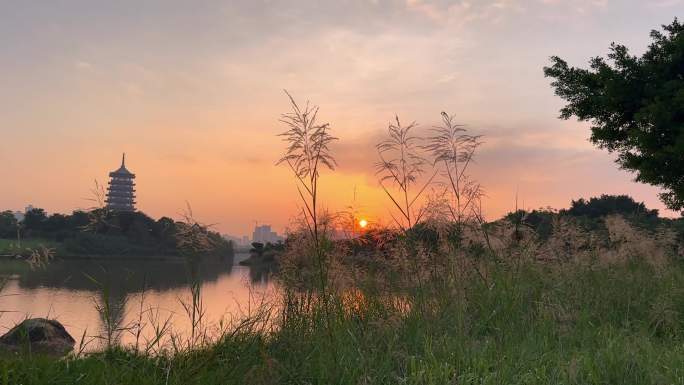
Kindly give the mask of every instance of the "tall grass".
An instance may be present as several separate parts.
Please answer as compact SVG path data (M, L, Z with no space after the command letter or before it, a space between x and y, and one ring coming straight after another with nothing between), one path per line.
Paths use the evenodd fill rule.
M412 130L417 126L415 122L408 125L402 125L398 116L395 116L395 122L388 125L388 138L377 144L376 148L380 161L376 163L376 169L380 179L379 184L397 211L400 215L391 215L396 225L404 231L411 228L420 221L424 214L423 208L420 204L420 198L438 173L434 171L427 181L420 183L419 178L424 174L429 163L422 153L422 138L413 135ZM383 183L388 182L399 190L394 193ZM412 191L415 186L417 191Z
M428 163L418 153L417 139L398 121L390 126L390 139L379 145L381 181L393 181L400 195L385 192L400 215L388 241L371 236L334 243L326 236L330 218L322 212L318 193L320 164L333 169L334 161L327 146L334 140L327 124L316 124L317 107L300 108L288 93L293 111L282 118L289 128L284 135L289 145L281 161L293 170L302 204L303 229L290 235L278 279L283 288L275 305L266 304L225 328L213 339L206 332L201 291L197 275L190 272L191 299L184 304L193 329L186 343L171 334L173 350L127 348L112 344L106 352L55 360L36 356L7 356L0 360L0 384L80 383L85 384L557 384L684 384L684 266L674 258L665 265L654 264L649 255L636 255L613 263L591 260L567 260L540 263L527 254L526 242L510 242L493 248L487 230L479 243L461 236L462 224L485 226L479 202L480 188L464 173L479 143L478 138L465 135L446 113L429 149L438 163L443 162L454 199L449 199L451 219L442 223L459 225L456 243L450 228L422 220L425 210L417 201L438 172L433 170L425 183L416 184ZM178 241L187 248L189 261L206 245L206 226L196 223L189 208ZM166 322L156 329L157 337L169 332ZM505 231L498 241L511 237ZM160 346L158 337L151 345Z
M334 169L336 165L335 159L332 155L329 146L337 139L330 134L330 123L318 123L319 106L312 106L308 101L302 109L291 95L286 91L291 107L291 112L282 114L280 121L287 129L280 135L287 144L284 155L278 160L277 164L286 164L292 172L297 184L297 190L303 206L301 210L305 227L304 232L307 236L303 240L310 243L312 250L308 251L313 255L318 268L320 290L325 295L326 287L328 280L325 248L326 236L323 224L325 219L320 210L319 191L320 173L323 168Z
M446 188L444 195L448 196L446 205L452 221L460 226L473 220L473 216L477 212L475 207L483 193L482 186L468 174L469 168L474 161L475 153L482 143L480 135L472 135L468 134L464 125L455 123L455 116L442 112L442 124L433 128L433 135L428 140L427 150L433 154L433 165L441 165L446 181Z
M680 384L684 375L684 324L681 315L684 310L684 297L679 283L684 277L684 269L679 264L660 272L644 261L634 260L627 264L608 266L569 265L555 267L525 263L517 270L491 266L488 284L471 276L464 285L455 286L437 281L426 283L423 289L433 294L421 313L412 305L415 300L410 290L401 296L385 294L402 288L366 285L353 294L332 297L328 314L321 303L291 299L290 316L279 319L277 328L264 328L255 321L267 315L261 314L241 324L214 344L169 355L152 356L115 348L106 359L97 353L80 359L53 360L35 356L28 361L13 356L0 361L0 383L41 384L46 383L225 384L255 383L332 384L462 384ZM334 335L334 346L330 346L329 331Z
M96 335L96 339L100 339L105 350L109 350L119 345L120 339L124 331L129 330L129 326L123 324L124 314L125 308L129 298L126 295L118 296L114 293L115 289L109 277L104 280L98 280L92 276L86 275L87 278L96 286L98 295L94 300L94 306L100 317L102 328L101 326L100 334ZM120 281L124 277L117 277ZM105 271L105 276L109 275Z

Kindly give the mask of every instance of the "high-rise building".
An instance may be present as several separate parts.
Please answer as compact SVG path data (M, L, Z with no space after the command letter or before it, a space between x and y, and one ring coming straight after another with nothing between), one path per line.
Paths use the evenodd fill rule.
M107 207L112 210L117 211L135 211L135 184L133 180L135 175L125 168L125 152L122 157L122 162L120 168L109 173L110 178L106 201Z
M15 211L13 214L15 218L18 222L22 222L24 220L26 213L33 210L34 208L34 206L30 204L26 206L24 211L23 212L19 211Z
M279 236L276 232L272 231L270 225L264 225L260 226L255 226L253 233L252 241L261 243L265 244L268 243L272 243L274 244L280 241L283 241L283 238Z

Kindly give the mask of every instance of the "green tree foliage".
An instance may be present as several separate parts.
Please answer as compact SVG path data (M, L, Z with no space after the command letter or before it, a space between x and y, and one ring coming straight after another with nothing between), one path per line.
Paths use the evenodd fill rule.
M618 154L617 162L622 168L636 173L636 180L664 188L660 198L672 210L684 210L684 26L676 19L672 24L663 26L664 31L651 31L652 43L642 57L631 55L625 46L613 43L607 59L599 57L591 59L589 69L570 67L567 62L558 57L552 57L553 66L544 68L545 75L554 79L552 83L557 95L569 102L561 111L561 118L568 119L573 116L582 121L591 121L591 141L599 147Z
M90 212L74 211L71 215L57 214L48 215L43 209L33 209L26 213L24 222L27 238L40 238L63 243L67 252L77 254L118 255L173 255L179 253L177 236L177 228L183 224L164 216L156 221L142 212L101 212L102 215L93 215L98 209ZM17 222L10 211L0 212L0 238L15 238ZM223 239L220 235L205 228L200 229L207 234L216 253L232 255L233 251L232 243ZM93 227L93 218L97 218L97 223Z
M505 217L505 219L518 228L522 226L526 226L534 230L540 238L540 239L545 240L549 238L553 231L553 219L556 214L550 209L541 209L529 211L521 209L508 213Z
M650 210L641 202L637 202L632 198L626 195L601 195L600 198L593 197L588 200L582 198L578 200L573 200L571 206L568 210L561 211L562 214L566 214L574 216L584 216L592 218L597 218L612 214L635 215L639 215L647 217L658 217L658 210Z
M25 213L23 223L27 233L41 233L44 229L45 223L48 218L46 213L44 209L38 208L33 208Z
M4 211L0 213L0 238L11 238L16 237L17 225L17 221L12 212L10 211Z

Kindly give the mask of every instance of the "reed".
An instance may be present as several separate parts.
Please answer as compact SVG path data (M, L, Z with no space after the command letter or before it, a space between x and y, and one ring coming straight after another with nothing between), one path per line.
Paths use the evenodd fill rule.
M420 200L421 197L437 175L438 171L434 170L426 181L420 181L420 177L425 173L429 164L424 153L423 138L413 135L412 131L418 125L414 122L408 125L402 125L397 115L394 122L388 125L388 138L377 144L376 148L380 161L376 163L376 169L379 176L379 184L392 203L399 215L392 215L395 224L404 231L410 229L416 224L420 222L425 212ZM385 186L385 182L390 182L398 191L393 193L389 187Z
M646 261L636 259L626 264L607 266L523 264L518 270L492 265L488 285L475 277L459 288L426 282L423 289L432 294L422 313L410 306L411 293L386 297L386 291L366 287L346 302L342 296L332 298L327 315L321 303L312 302L308 308L303 298L291 300L287 317L278 317L276 328L265 328L262 321L273 313L255 314L212 343L195 349L151 355L122 348L113 348L107 356L96 354L57 360L34 355L30 357L11 356L0 359L0 384L84 383L157 384L304 384L441 384L454 383L477 384L644 384L681 383L684 358L683 296L677 283L684 279L684 269L678 263L663 271L652 268ZM332 347L328 336L329 330L335 337ZM390 286L386 290L402 292L401 288ZM326 317L333 318L328 332Z
M482 229L483 242L455 245L448 232L439 232L423 218L459 226L469 222L484 228L479 186L466 175L480 139L466 135L447 113L428 147L421 146L399 119L389 127L389 139L379 145L381 183L391 181L397 190L385 192L400 215L395 219L398 229L384 229L359 240L332 243L325 235L331 218L319 207L319 167L335 167L328 146L333 140L327 124L316 124L317 107L299 107L288 93L293 111L282 118L289 130L283 134L289 146L280 162L293 170L302 204L303 227L288 238L288 252L280 259L285 269L278 281L284 286L275 303L267 302L211 335L205 324L200 282L190 268L190 300L184 304L193 329L188 340L171 332L167 322L153 322L156 336L143 349L118 345L108 331L106 352L74 355L58 360L40 356L0 355L0 384L78 383L83 384L557 384L684 384L684 289L684 266L678 258L658 258L657 265L648 251L617 260L596 262L579 258L545 261L535 258L537 244L517 221L500 223L498 235ZM434 163L442 164L451 188L451 210L430 212L418 199L437 176ZM187 252L189 263L207 244L206 227L194 220L189 206L177 240ZM100 306L107 319L113 308L105 299ZM417 151L431 150L435 161L429 163ZM161 348L164 335L170 340L171 349ZM354 252L361 245L367 253ZM425 182L417 182L425 171Z
M287 144L284 155L276 163L287 165L292 172L297 184L297 189L302 205L301 211L305 229L306 239L311 245L313 255L318 268L320 291L325 293L328 280L325 247L325 233L322 228L325 217L320 211L319 185L322 167L334 170L336 162L330 151L330 144L338 139L330 135L330 123L318 123L319 106L313 106L307 101L304 107L300 107L291 95L286 91L291 107L291 112L282 114L280 121L287 129L280 135Z

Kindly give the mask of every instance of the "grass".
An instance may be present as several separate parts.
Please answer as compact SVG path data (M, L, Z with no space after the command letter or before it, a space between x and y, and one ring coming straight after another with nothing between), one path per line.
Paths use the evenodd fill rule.
M514 267L492 266L486 282L474 276L458 282L435 279L422 287L423 293L412 292L403 297L381 295L374 288L367 288L351 303L348 296L333 295L324 312L322 302L308 302L302 294L289 292L288 303L276 329L267 331L249 322L210 345L176 353L150 356L119 348L79 358L54 359L25 353L0 358L0 384L402 384L684 384L684 308L684 269L679 263L660 270L638 260L626 264L607 266L577 265L553 266L529 264Z
M0 239L0 254L13 254L26 253L27 250L32 249L37 249L43 246L50 248L57 248L60 244L54 241L50 240L33 238L25 239L21 239L21 247L19 247L16 239Z

